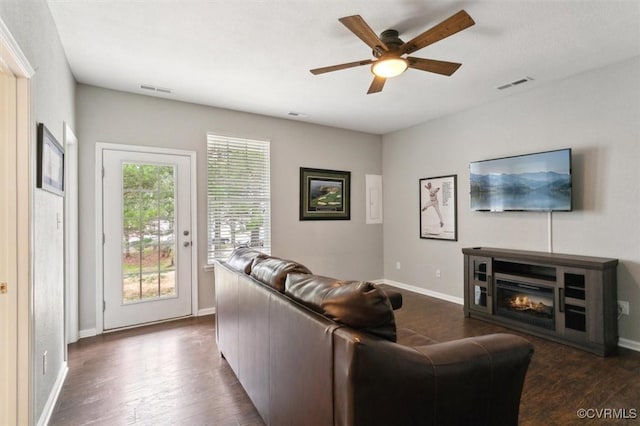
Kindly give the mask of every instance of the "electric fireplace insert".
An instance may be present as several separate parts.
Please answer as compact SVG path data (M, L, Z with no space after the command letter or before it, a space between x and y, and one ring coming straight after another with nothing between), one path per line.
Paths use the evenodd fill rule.
M496 302L497 314L510 319L551 330L555 330L554 303L554 289L550 287L534 284L526 283L503 279L496 279L496 287L497 295Z

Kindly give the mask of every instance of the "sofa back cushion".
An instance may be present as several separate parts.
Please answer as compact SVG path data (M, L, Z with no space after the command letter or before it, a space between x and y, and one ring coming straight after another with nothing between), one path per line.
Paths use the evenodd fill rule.
M285 286L285 282L287 275L291 273L304 274L311 274L311 271L303 265L293 261L272 257L256 257L251 268L250 275L257 280L283 293Z
M264 254L255 249L243 247L244 248L238 248L234 250L226 261L226 264L234 269L244 272L246 274L250 274L252 265L254 260L258 257L263 258L268 256Z
M364 331L394 342L396 341L396 331L395 320L391 304L385 293L372 283L364 281L345 281L321 276L297 274L289 274L285 286L285 294L315 311L333 320L353 328Z

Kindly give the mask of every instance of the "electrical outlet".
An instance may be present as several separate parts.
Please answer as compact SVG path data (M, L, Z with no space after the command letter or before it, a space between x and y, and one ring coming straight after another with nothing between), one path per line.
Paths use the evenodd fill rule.
M397 270L400 270L401 268L401 263L398 261L397 261L395 266Z
M435 274L437 278L441 278L441 271L440 269L436 269Z
M618 310L620 314L624 315L628 315L630 314L630 310L629 303L628 301L618 301Z
M45 375L46 375L47 371L47 359L48 351L46 351L43 353L42 364L42 374Z

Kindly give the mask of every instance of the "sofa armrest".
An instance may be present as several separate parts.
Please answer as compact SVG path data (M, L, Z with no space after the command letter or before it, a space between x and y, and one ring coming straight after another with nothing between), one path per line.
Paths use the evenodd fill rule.
M520 399L525 376L533 351L532 344L516 335L496 334L416 347L407 347L363 334L354 333L345 328L334 331L335 392L335 425L386 425L391 424L414 425L517 425Z
M393 311L397 310L401 308L403 304L403 298L401 293L395 290L387 288L383 288L382 290L387 296L391 304Z

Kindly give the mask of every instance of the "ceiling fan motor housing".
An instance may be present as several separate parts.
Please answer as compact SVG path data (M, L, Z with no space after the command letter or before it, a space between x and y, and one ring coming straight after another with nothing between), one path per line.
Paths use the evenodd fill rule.
M404 43L398 36L399 32L393 29L389 29L384 31L380 35L380 39L388 48L392 52L398 50ZM376 57L379 57L386 52L381 48L379 49L374 49L372 54Z

